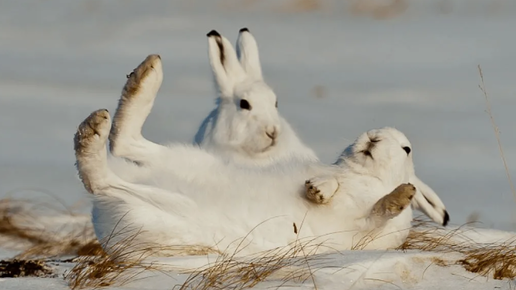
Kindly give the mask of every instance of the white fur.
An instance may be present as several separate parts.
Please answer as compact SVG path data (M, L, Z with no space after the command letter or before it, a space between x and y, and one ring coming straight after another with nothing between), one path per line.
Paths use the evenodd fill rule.
M208 36L208 53L217 92L217 107L205 118L196 134L194 142L205 149L224 155L233 161L245 165L253 165L266 166L290 158L298 158L312 160L317 160L316 154L300 140L286 120L280 116L276 107L277 101L276 95L263 79L257 43L252 34L246 29L242 29L237 40L236 52L226 38L213 31ZM251 105L251 111L240 108L240 100L245 100ZM267 133L275 132L276 136L273 141ZM224 55L224 62L221 61L221 55Z
M414 168L409 173L409 182L413 184L416 188L417 192L412 202L413 208L421 211L437 223L446 226L449 220L449 215L446 209L444 204L439 197L433 190L432 188L418 178L415 173ZM400 132L396 131L392 133L398 137L401 140L406 137ZM407 146L411 148L411 152L409 156L412 160L412 147L408 140L401 146Z
M317 160L316 154L300 140L286 120L279 115L273 105L276 98L272 90L267 86L263 80L258 48L255 38L247 29L242 29L239 34L236 53L240 61L241 69L235 59L235 55L229 41L221 36L224 51L230 61L225 65L220 62L220 53L215 36L209 37L209 56L218 93L217 106L204 121L196 134L195 143L206 149L225 155L234 162L261 166L268 165L290 158L299 158L311 160ZM436 193L413 173L409 181L418 188L418 193L413 201L413 208L420 210L437 223L446 225L449 218L444 205ZM239 109L238 102L241 97L233 88L238 86L240 88L244 87L249 93L245 98L250 100L251 104L259 103L260 105L252 113ZM255 145L269 142L262 129L268 127L281 128L275 147L262 152L262 145L256 146ZM255 116L265 116L274 115L272 119L261 119ZM224 66L235 67L226 73ZM280 120L278 124L273 120ZM233 76L229 72L234 72Z
M276 145L264 152L254 153L253 146L261 142L255 140L263 140L263 133L259 130L254 133L252 128L260 128L260 126L255 126L259 119L237 108L235 103L239 98L235 95L226 98L222 92L230 90L228 83L228 74L212 55L216 55L218 47L215 39L212 35L209 39L210 47L210 59L218 85L221 96L219 105L207 118L197 134L199 146L222 157L226 160L242 166L270 166L294 159L313 161L317 160L314 152L302 143L285 120L279 116L275 107L269 106L258 107L250 110L259 113L272 112L281 122L281 130L277 137ZM141 88L124 106L117 109L117 113L123 111L126 117L114 125L113 131L117 133L116 138L117 142L111 142L111 151L113 155L125 158L140 164L147 162L149 153L160 151L161 146L149 141L142 136L141 130L146 119L150 112L163 78L161 59L158 55L150 55L141 65L152 65L152 69L148 76L139 82ZM237 48L243 66L233 60L237 57L228 42L222 38L224 49L228 51L225 55L234 59L228 63L237 67L227 71L232 72L252 71L251 76L245 76L249 79L261 79L261 69L259 66L258 49L252 35L245 31L240 34ZM422 211L436 222L445 226L449 218L444 205L435 192L427 185L418 178L412 169L408 180L417 187L417 193L412 203L414 208ZM152 171L145 166L141 167L129 162L114 159L110 161L110 165L115 172L127 181L138 182L152 177ZM265 89L263 96L254 94L247 95L264 101L268 96L275 100L274 94L262 80L249 87L252 92L257 92L261 89ZM191 176L189 172L180 170L174 173L185 178ZM403 134L395 132L401 140L405 138ZM124 89L122 97L128 97L127 93ZM333 192L323 188L323 192ZM408 142L402 146L411 146ZM335 187L334 183L326 186ZM218 81L223 78L226 82Z
M370 212L376 202L402 183L406 183L413 168L412 160L400 146L408 141L402 133L392 128L385 128L366 132L344 151L335 165L324 165L319 162L296 159L269 167L241 167L236 164L226 162L218 156L195 146L178 144L167 146L156 145L158 150L150 151L145 162L147 168L151 171L150 178L140 183L130 183L115 175L106 163L105 148L110 122L108 115L97 128L90 130L96 134L90 139L91 145L85 149L76 147L78 168L83 180L88 180L88 187L94 195L93 222L97 237L105 243L106 248L121 240L132 239L129 246L136 248L147 245L158 247L189 246L204 246L232 250L238 247L239 240L245 237L244 248L238 254L247 254L286 246L298 239L317 237L326 245L320 251L331 249L350 249L363 243L363 238L374 240L362 246L366 249L383 249L396 247L402 243L407 236L412 216L411 208L407 207L395 218L388 217L378 224L378 217L371 219ZM304 197L304 180L316 176L331 176L338 180L339 188L332 198L332 202L323 206L308 202ZM378 140L370 150L372 158L363 153L364 148L373 138ZM293 224L298 228L298 234L294 233ZM138 230L139 236L132 237Z

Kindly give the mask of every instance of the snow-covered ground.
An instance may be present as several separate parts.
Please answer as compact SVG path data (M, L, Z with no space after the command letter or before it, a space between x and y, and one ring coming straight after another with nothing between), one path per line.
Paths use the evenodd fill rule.
M494 133L485 110L485 100L479 88L478 63L482 66L494 116L500 128L506 158L512 173L516 176L516 117L515 52L516 2L499 0L408 1L408 10L400 16L385 21L354 15L345 6L349 1L326 1L332 5L311 13L291 12L291 1L244 1L228 0L206 1L100 1L26 1L11 1L0 4L0 145L0 196L8 196L41 198L47 191L68 205L77 205L87 212L89 204L84 189L76 177L72 141L76 127L92 110L103 107L113 111L126 76L148 53L160 53L164 64L164 82L152 113L144 127L144 135L157 142L173 140L190 141L201 121L212 108L214 99L207 57L206 32L215 28L234 42L239 28L248 27L258 40L265 78L275 88L282 113L323 160L329 162L360 133L368 129L389 125L401 129L412 141L418 175L438 192L450 212L452 224L461 225L473 213L478 213L482 226L516 231L516 201L510 190L499 153ZM431 267L425 272L429 262L414 263L410 255L375 253L346 253L347 260L338 260L339 265L389 272L393 269L410 268L414 283L402 282L399 274L382 287L411 287L425 289L431 287L439 275L468 281L471 276L459 268L456 275L449 275L452 268ZM29 289L42 286L40 280L26 279L24 285L17 284L16 280L0 280L0 289ZM341 289L359 288L350 275L347 282L337 275L334 286ZM65 288L62 281L48 279L47 289ZM487 289L485 284L466 284L455 289ZM371 268L363 266L380 258L384 261ZM446 13L438 9L446 2L451 9ZM176 282L162 282L164 289L170 289ZM327 272L321 271L319 275L326 278Z
M312 268L317 289L455 289L472 289L476 290L495 289L512 289L509 282L493 280L464 271L461 266L451 266L445 267L435 264L436 255L432 254L406 253L402 255L398 253L370 252L365 254L356 251L336 254L330 254L318 257ZM171 271L150 271L141 275L135 280L125 285L120 286L101 288L122 290L129 289L169 290L182 285L190 274ZM0 279L0 287L5 290L18 289L64 290L69 288L61 277L55 278ZM285 283L279 279L260 283L257 289L275 289L281 285L286 289L315 289L313 281L309 278L306 282L292 281ZM210 261L205 257L195 257L193 258L180 258L164 259L161 263L182 268L188 267L197 268ZM68 263L53 263L60 275L70 269L72 265ZM442 255L437 257L447 261L455 257Z
M343 251L312 256L288 259L292 263L285 262L288 266L282 268L256 285L254 289L455 289L515 289L516 281L497 280L463 270L463 266L455 263L465 256L458 253L445 253L410 251ZM131 289L147 289L151 290L166 289L179 289L190 278L191 272L215 263L217 259L216 255L201 256L162 258L149 258L142 262L143 266L152 264L154 270L143 271L139 268L134 268L124 272L117 281L123 281L127 278L133 276L128 282L121 285L116 284L103 288L120 290ZM72 271L75 263L59 261L51 261L46 264L54 270L53 277L41 278L34 277L18 278L0 278L0 289L10 290L29 289L56 290L69 289L68 280L62 278ZM487 243L514 240L516 235L501 231L484 229L480 230L466 230L452 238L466 243L472 239L477 243ZM232 284L225 282L226 277L222 274L211 276L219 280L218 289L247 289L237 287L238 283ZM195 288L202 279L191 279L188 289L206 289L204 288ZM0 259L13 253L6 251L0 251ZM301 278L286 279L290 275ZM226 273L230 272L231 267L227 267ZM256 267L256 273L262 268Z

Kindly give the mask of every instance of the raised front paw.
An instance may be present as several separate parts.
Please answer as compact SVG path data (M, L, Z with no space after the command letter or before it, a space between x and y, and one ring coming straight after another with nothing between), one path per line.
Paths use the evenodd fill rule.
M328 203L338 189L338 183L336 179L332 176L325 176L321 177L315 177L305 181L306 197L311 201L315 203L321 204Z
M416 192L416 188L412 184L408 183L406 184L402 184L397 187L390 193L379 200L375 205L372 212L374 215L388 219L394 218L410 205L413 198Z

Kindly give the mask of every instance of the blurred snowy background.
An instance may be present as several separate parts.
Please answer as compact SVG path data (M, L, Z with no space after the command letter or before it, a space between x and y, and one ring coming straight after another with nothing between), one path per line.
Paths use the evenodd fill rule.
M206 33L214 28L234 42L239 28L248 27L258 40L265 78L278 94L280 111L324 161L330 162L363 131L377 127L394 126L405 132L413 144L417 174L437 191L447 206L454 225L478 217L483 226L516 231L516 201L511 192L499 153L495 136L485 109L485 100L479 88L478 63L482 66L494 116L499 126L507 161L516 180L516 36L516 2L512 0L364 0L360 2L348 0L239 0L139 1L118 0L60 1L19 1L0 1L0 198L9 196L41 198L47 191L70 205L89 207L88 197L76 176L72 140L76 127L92 110L103 107L113 112L127 74L150 53L160 53L164 63L164 82L154 108L144 128L144 136L158 142L173 140L190 142L200 122L214 106L211 73L208 65Z

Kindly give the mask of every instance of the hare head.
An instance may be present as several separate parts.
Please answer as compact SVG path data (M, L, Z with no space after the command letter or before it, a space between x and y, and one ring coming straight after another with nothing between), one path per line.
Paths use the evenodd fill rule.
M432 188L418 178L415 173L414 166L406 167L409 175L409 182L415 185L417 192L412 202L413 207L421 211L436 222L444 226L448 224L450 218L444 204ZM407 139L405 135L396 129L389 128L389 130L393 136L403 144L409 144ZM411 146L408 145L407 153L412 163Z
M275 147L282 132L281 123L277 108L277 99L275 93L263 80L257 45L256 41L247 28L242 28L239 34L236 51L227 39L214 30L208 33L209 58L218 95L217 104L211 137L216 146L232 151L237 151L252 157L267 156Z
M337 162L337 164L344 163L367 174L377 176L383 180L392 182L395 185L408 182L413 184L416 188L417 192L412 202L413 207L423 212L434 221L444 226L446 226L450 218L444 204L436 193L427 185L416 176L413 163L412 151L412 147L408 139L403 133L396 129L389 127L379 129L371 130L363 134L351 145L345 150Z
M344 162L353 168L370 175L377 176L385 181L391 181L396 185L409 181L409 177L413 171L413 164L411 152L411 144L404 134L393 128L385 127L385 128L369 130L358 137L355 142L346 148L337 162L337 164Z

